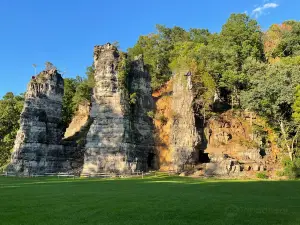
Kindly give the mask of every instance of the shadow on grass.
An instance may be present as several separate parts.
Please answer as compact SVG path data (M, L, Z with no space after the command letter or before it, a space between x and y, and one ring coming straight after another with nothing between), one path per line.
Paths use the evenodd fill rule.
M208 184L237 185L246 185L248 186L261 184L269 186L285 184L292 184L296 185L300 187L300 180L253 180L233 179L231 180L227 179L221 180L223 179L209 178L194 178L173 176L163 175L157 176L149 176L142 178L139 177L135 178L71 178L62 178L50 177L28 178L6 177L0 177L0 188L11 187L20 187L30 185L46 185L67 184L82 183L80 184L93 183L110 183L112 184L117 183L128 184L167 185L167 184L172 185L178 184L183 185L199 185Z

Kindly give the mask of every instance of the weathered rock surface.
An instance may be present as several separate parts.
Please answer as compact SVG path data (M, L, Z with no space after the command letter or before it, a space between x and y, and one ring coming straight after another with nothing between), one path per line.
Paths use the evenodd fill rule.
M55 69L41 72L36 78L33 77L29 84L25 97L25 102L20 121L20 129L17 135L11 162L9 169L21 173L39 173L60 171L68 168L68 158L65 153L63 145L61 145L62 132L61 119L62 98L64 91L64 83L62 77Z
M208 175L235 175L239 174L243 171L263 171L267 163L270 168L274 164L273 157L268 153L273 151L269 149L271 144L267 140L267 131L259 131L266 133L262 135L255 132L253 125L259 126L259 122L254 114L247 112L237 112L229 111L222 114L217 117L211 118L208 123L207 133L208 145L205 151L209 155L210 163L206 165L205 173Z
M80 103L76 112L71 122L65 132L64 137L65 138L69 138L75 135L81 131L83 127L87 124L89 120L90 108L90 103L87 101L83 101L85 102Z
M191 81L191 76L184 76L184 73L177 73L173 78L172 112L173 114L172 120L173 122L171 126L171 143L172 159L175 170L180 170L184 165L196 163L198 159L198 152L196 151L196 147L201 140L199 133L196 126L195 115L193 109L193 97Z
M140 58L133 62L131 70L126 79L128 90L123 90L118 83L118 64L120 60L120 56L118 50L112 44L107 44L102 46L96 46L94 50L95 84L92 102L92 108L90 116L93 121L87 136L86 151L84 161L83 173L94 174L100 172L112 172L125 173L135 167L139 169L147 169L148 153L153 149L152 137L152 121L147 116L147 111L153 108L153 104L151 95L150 76L144 69L144 65L142 59ZM131 105L129 102L129 95L134 93L136 96L136 103Z
M142 56L137 56L131 64L131 71L128 78L128 87L129 95L136 95L135 100L136 100L134 104L130 104L128 109L125 113L125 118L127 122L125 126L124 147L127 154L127 161L130 163L138 162L137 167L138 169L143 170L152 169L156 168L155 154L153 134L154 127L152 118L151 118L146 114L154 109L154 104L152 96L152 90L151 85L150 74L145 70Z
M170 147L171 127L173 123L172 116L173 116L172 109L172 103L173 83L172 79L162 87L158 90L152 93L155 104L155 109L156 113L154 115L154 111L152 111L152 117L154 117L154 127L155 125L154 133L154 137L156 152L157 168L161 171L165 171L172 170L173 168L172 153Z
M159 169L163 171L173 170L178 171L182 170L185 165L197 164L199 156L197 146L201 141L201 135L197 129L195 117L193 109L193 95L191 81L191 77L183 75L188 71L183 71L175 74L167 84L159 90L153 93L156 105L155 128L156 146L159 162Z

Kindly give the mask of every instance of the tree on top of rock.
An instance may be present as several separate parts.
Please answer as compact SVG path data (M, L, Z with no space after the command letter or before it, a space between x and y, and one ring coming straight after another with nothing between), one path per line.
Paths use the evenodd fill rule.
M48 61L46 62L45 63L45 70L48 71L54 69L56 70L57 69L54 65L54 64Z

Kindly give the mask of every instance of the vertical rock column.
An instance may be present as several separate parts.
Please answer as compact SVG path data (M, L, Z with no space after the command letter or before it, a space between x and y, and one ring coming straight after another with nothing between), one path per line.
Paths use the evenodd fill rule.
M134 59L134 60L131 64L131 70L128 79L128 90L130 96L134 96L129 105L129 110L126 110L125 116L126 120L124 146L126 150L127 157L127 161L132 164L137 163L137 169L142 170L152 169L156 168L156 157L154 149L154 141L153 137L154 127L152 118L149 117L147 113L154 110L154 104L152 96L151 80L149 73L145 70L142 55L140 55Z
M91 174L103 171L110 171L123 172L126 168L125 153L123 149L124 125L124 112L121 102L121 93L118 88L117 67L119 59L119 54L117 48L110 44L107 44L102 46L95 46L94 51L94 60L95 72L94 76L95 80L95 86L93 90L92 107L90 116L93 122L87 135L86 152L85 151L84 161L83 174L87 173Z
M171 128L171 136L170 140L172 155L172 159L175 170L181 170L184 165L194 163L197 159L197 153L195 148L201 140L200 136L197 130L196 125L195 117L193 109L193 96L191 82L191 76L184 76L185 73L177 73L173 78L173 93L172 102L173 122Z
M12 156L11 164L9 165L8 169L16 172L25 174L32 173L40 173L61 171L62 167L67 167L63 164L67 161L64 157L64 150L62 145L60 144L62 136L61 118L62 98L64 91L64 83L60 74L54 69L41 72L37 77L33 77L28 86L25 98L25 102L22 114L20 120L20 130L18 131Z

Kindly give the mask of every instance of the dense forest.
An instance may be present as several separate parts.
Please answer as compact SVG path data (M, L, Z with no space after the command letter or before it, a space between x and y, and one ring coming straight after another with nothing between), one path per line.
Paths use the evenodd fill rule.
M169 28L162 25L157 25L157 32L144 36L140 36L137 42L133 47L128 49L127 56L128 60L132 60L136 56L142 54L147 68L151 76L151 83L153 90L157 90L165 84L177 70L190 70L192 77L195 108L199 114L204 114L209 117L230 109L237 110L250 110L263 117L278 136L277 144L283 150L283 162L287 175L296 176L300 175L300 68L300 22L294 21L287 21L280 24L274 24L266 31L262 31L257 21L244 14L232 14L222 28L221 33L211 33L206 29L199 29L195 28L188 30L178 27ZM8 162L13 145L14 139L19 126L19 116L21 112L25 96L7 93L0 102L0 168ZM70 122L79 104L83 101L90 101L93 84L93 66L87 68L86 77L65 78L65 91L63 101L63 120L65 129Z

